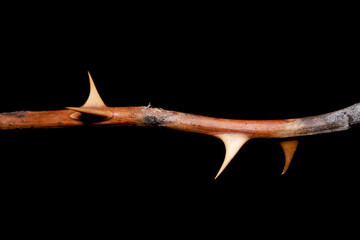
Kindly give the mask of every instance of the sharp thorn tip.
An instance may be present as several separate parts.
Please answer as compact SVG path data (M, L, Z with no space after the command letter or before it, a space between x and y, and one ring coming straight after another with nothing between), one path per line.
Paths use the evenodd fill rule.
M226 152L224 160L220 169L214 179L217 179L219 176L225 169L240 149L249 139L248 137L243 135L237 134L220 134L215 136L219 138L224 142Z
M284 175L288 169L295 152L297 148L298 144L298 140L284 140L286 141L282 141L280 144L284 152L285 156L285 163L284 168L281 175Z

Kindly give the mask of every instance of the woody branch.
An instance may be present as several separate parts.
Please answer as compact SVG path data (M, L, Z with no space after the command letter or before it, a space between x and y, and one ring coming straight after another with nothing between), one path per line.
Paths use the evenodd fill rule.
M216 177L223 171L243 145L249 140L255 138L284 138L281 144L285 154L285 165L283 173L285 173L290 163L298 144L297 140L289 139L294 137L342 131L349 129L353 125L360 124L360 103L351 106L337 111L320 115L301 118L278 120L238 120L208 117L157 108L145 107L107 107L99 96L93 81L89 73L90 87L90 94L85 104L81 107L68 107L67 110L45 111L25 111L5 113L0 114L0 130L27 129L66 128L72 127L86 126L106 126L110 127L121 126L138 126L165 127L177 130L199 133L214 136L222 140L225 143L226 153L224 161Z

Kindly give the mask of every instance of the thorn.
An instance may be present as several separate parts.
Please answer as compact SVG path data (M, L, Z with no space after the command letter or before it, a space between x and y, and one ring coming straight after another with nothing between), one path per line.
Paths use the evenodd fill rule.
M106 107L106 106L100 96L97 90L93 80L89 72L88 73L90 85L90 91L89 96L87 100L83 106L81 107Z
M215 178L216 180L218 177L224 170L236 154L240 149L249 139L247 136L239 134L220 134L215 136L219 138L224 142L226 151L225 157L222 165L220 169Z
M75 113L70 115L70 117L76 120L80 120L81 114L85 114L97 116L107 119L111 118L113 116L113 112L109 110L105 109L99 109L80 107L66 107L67 109L72 110L77 112L77 114ZM80 116L79 114L80 112Z
M280 142L280 144L284 152L285 156L285 165L283 170L282 175L285 174L290 164L296 150L299 142L298 140L288 140Z

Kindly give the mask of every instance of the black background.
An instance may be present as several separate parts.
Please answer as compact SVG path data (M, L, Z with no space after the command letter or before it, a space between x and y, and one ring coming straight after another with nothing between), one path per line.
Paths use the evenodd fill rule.
M292 15L291 11L284 16L269 13L261 18L256 15L224 14L204 11L184 12L154 10L143 7L100 15L96 10L86 11L82 8L57 14L50 10L43 15L32 15L18 22L8 19L3 22L1 65L0 110L6 112L25 110L55 110L70 106L81 106L86 100L89 89L87 71L91 73L100 94L107 106L145 106L150 103L154 107L209 116L237 119L277 119L309 116L333 111L360 102L358 91L359 41L355 19L351 14L325 16L314 13ZM237 205L270 211L272 217L278 212L294 211L293 202L298 199L297 210L306 204L320 211L318 215L329 214L325 202L339 206L332 211L342 213L354 210L359 179L357 164L359 128L354 128L349 131L315 136L301 137L298 149L287 173L281 177L284 158L278 139L256 139L246 143L217 181L213 179L221 165L225 153L223 143L217 139L208 136L159 128L124 127L120 128L84 128L80 129L1 131L2 173L5 196L24 212L51 209L51 213L73 215L75 210L82 217L101 212L122 212L126 206L154 216L158 209L181 212L184 205L194 205L207 213L233 210ZM232 202L234 195L246 202ZM339 204L334 200L336 196L343 200ZM212 205L209 210L204 204Z

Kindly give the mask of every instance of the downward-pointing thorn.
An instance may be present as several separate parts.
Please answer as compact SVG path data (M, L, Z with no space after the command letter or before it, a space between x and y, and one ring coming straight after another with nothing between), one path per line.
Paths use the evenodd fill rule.
M226 152L224 160L222 165L220 169L215 177L216 180L220 174L224 171L227 166L231 161L236 154L240 149L249 139L249 138L244 135L238 134L220 134L215 136L219 138L225 143Z
M290 164L296 150L298 145L298 140L288 140L280 142L280 144L284 152L285 156L285 163L284 168L282 174L282 175L285 174Z

